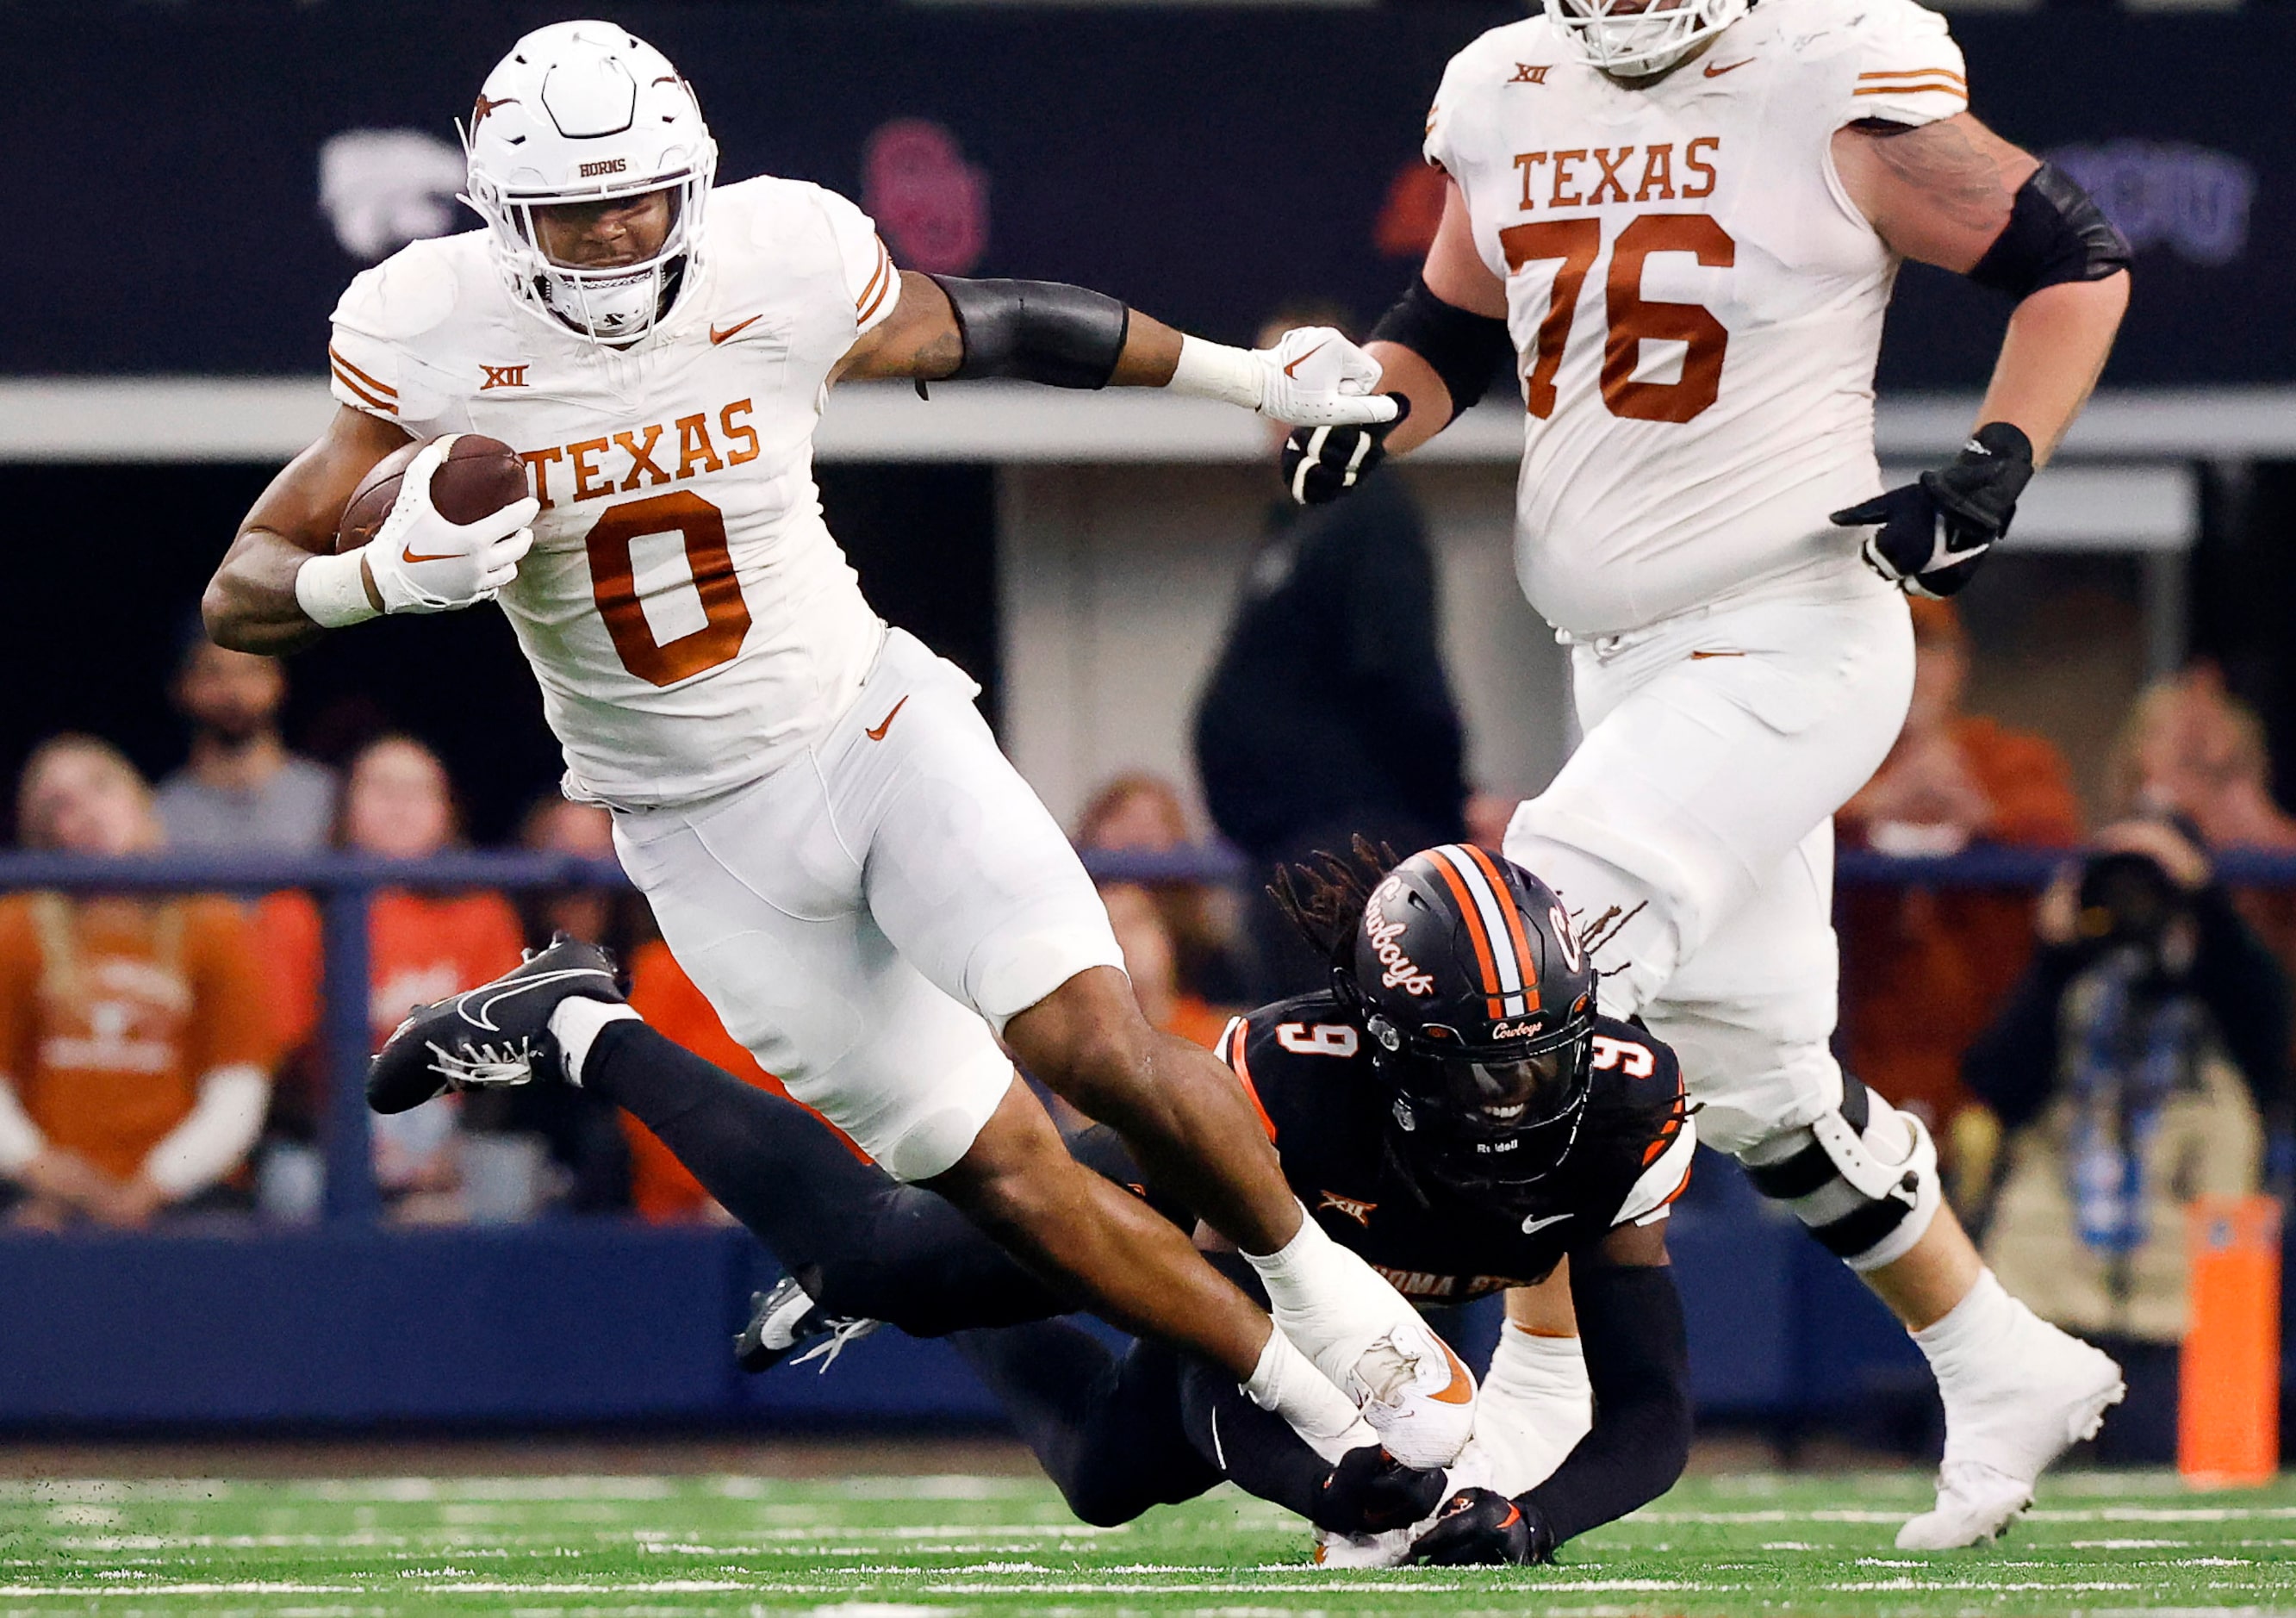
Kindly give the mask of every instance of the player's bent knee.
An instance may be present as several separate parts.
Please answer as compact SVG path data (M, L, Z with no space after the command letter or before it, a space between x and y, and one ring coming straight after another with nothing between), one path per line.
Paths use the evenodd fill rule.
M1942 1201L1936 1148L1922 1121L1875 1095L1851 1074L1843 1074L1843 1104L1811 1122L1758 1143L1738 1154L1753 1184L1761 1194L1785 1203L1823 1244L1859 1272L1881 1268L1906 1255L1927 1231Z

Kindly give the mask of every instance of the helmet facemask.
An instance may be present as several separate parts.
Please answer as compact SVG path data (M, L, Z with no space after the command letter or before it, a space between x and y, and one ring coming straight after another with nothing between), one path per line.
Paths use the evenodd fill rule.
M663 184L659 178L620 191L578 197L560 193L511 195L500 193L473 173L468 201L488 219L498 263L512 290L578 334L601 343L623 346L644 337L672 305L689 268L714 168L714 153L706 153L694 168ZM671 218L660 249L645 259L627 264L592 267L562 264L547 254L535 216L540 208L643 194L658 191L670 193Z
M1544 1036L1514 1047L1466 1049L1438 1028L1406 1034L1376 1014L1368 1020L1374 1061L1394 1092L1398 1153L1416 1174L1454 1193L1506 1205L1561 1168L1575 1142L1591 1087L1592 1018L1580 1014Z
M1616 77L1632 78L1654 76L1674 66L1714 35L1746 13L1751 0L1547 0L1547 18L1589 66Z

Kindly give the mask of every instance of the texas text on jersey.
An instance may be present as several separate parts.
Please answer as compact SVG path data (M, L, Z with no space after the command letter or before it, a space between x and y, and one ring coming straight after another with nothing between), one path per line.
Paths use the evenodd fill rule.
M1413 1175L1390 1141L1401 1124L1372 1064L1366 1035L1333 995L1319 994L1283 1001L1232 1021L1219 1050L1257 1098L1294 1192L1331 1236L1362 1255L1414 1302L1455 1302L1544 1279L1571 1250L1595 1243L1618 1226L1660 1220L1688 1183L1695 1142L1676 1056L1635 1025L1597 1016L1595 1022L1592 1086L1578 1133L1562 1165L1506 1209L1495 1208Z

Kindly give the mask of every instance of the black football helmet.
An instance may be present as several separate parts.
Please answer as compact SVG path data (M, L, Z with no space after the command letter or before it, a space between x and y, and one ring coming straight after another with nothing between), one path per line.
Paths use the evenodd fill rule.
M1377 1072L1390 1085L1397 1151L1412 1172L1463 1195L1506 1202L1559 1167L1575 1141L1589 1090L1597 974L1560 899L1538 878L1505 859L1471 844L1447 844L1421 851L1394 866L1369 894L1356 936L1352 966L1335 970L1337 992L1363 1019Z

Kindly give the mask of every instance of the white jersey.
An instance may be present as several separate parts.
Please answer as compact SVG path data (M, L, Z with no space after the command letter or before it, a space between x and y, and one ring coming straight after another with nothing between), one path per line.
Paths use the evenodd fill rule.
M586 341L514 301L503 286L481 232L415 242L354 281L336 309L330 356L335 398L422 437L471 431L504 440L521 453L540 505L533 548L500 598L542 686L547 717L564 750L570 793L628 809L686 801L761 778L827 731L856 698L885 634L823 520L812 476L812 439L832 371L860 334L891 314L899 280L869 219L843 198L804 182L759 178L716 189L709 198L696 281L644 341L620 353Z
M1826 519L1880 490L1873 445L1873 372L1898 259L1845 193L1830 158L1833 134L1859 119L1922 125L1965 109L1963 60L1940 18L1907 0L1766 0L1693 61L1647 88L1625 88L1586 65L1541 16L1491 30L1452 60L1430 119L1425 153L1462 187L1480 257L1505 283L1530 419L1518 496L1517 572L1529 599L1555 627L1579 637L1636 628L1766 579L1806 573L1818 582L1860 569L1855 538Z

